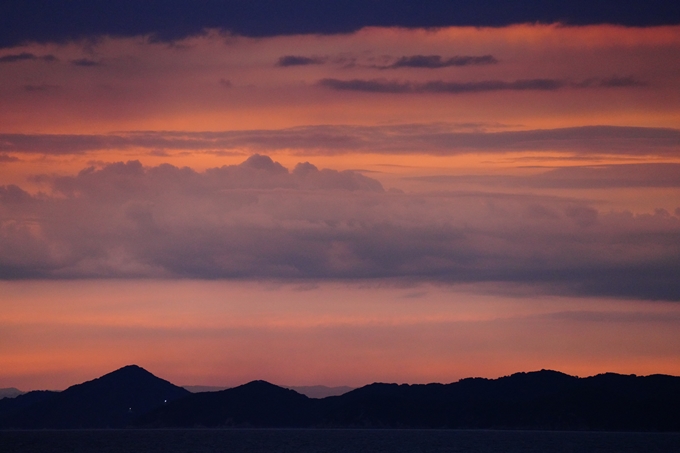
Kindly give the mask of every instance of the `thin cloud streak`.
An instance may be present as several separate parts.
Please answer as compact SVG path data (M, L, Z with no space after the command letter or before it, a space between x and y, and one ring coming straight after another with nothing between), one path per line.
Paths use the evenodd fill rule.
M273 130L256 130L201 132L146 131L138 132L127 132L99 135L0 134L0 151L7 153L30 153L52 155L81 154L105 150L145 149L156 152L167 151L217 152L246 149L255 152L272 152L284 150L295 150L301 154L326 155L354 153L457 155L474 152L561 151L577 154L608 154L677 156L680 149L680 129L614 126L588 126L567 128L493 132L475 131L457 131L455 125L439 124L405 124L392 126L310 126Z
M40 60L48 62L53 62L58 60L54 55L36 56L35 54L27 52L23 52L19 54L11 54L0 56L0 64L7 63L15 63L23 61L27 61Z
M498 63L498 60L491 55L473 56L455 56L444 60L441 55L413 55L411 56L403 56L393 63L386 66L378 66L378 68L383 69L412 68L420 68L435 69L449 67L457 67L475 65L485 65Z
M425 182L450 184L455 183L475 184L498 187L514 187L548 189L594 189L643 188L675 188L680 187L680 164L672 163L646 163L642 164L628 164L585 166L575 166L556 168L535 175L525 176L503 175L466 175L462 176L446 175L435 175L406 178Z
M413 93L448 93L452 94L475 93L502 91L555 91L566 87L573 88L609 88L642 87L648 86L647 82L638 80L633 77L612 77L604 79L589 79L585 81L573 83L564 80L552 79L521 79L513 81L489 80L474 82L456 82L437 80L422 83L416 82L381 79L359 79L343 80L331 78L322 79L318 82L320 86L340 91L357 91L361 92L398 94Z
M449 93L453 94L501 91L522 91L531 90L552 91L562 88L567 85L564 81L549 79L528 79L509 82L494 80L475 82L448 82L439 80L422 83L410 82L382 79L361 79L343 80L331 78L326 78L317 82L320 86L340 91L358 91L362 92L398 94L411 93Z
M283 67L297 66L316 65L325 63L326 59L319 57L310 57L290 55L286 55L279 58L277 62L276 66Z
M71 63L73 65L83 67L91 67L102 66L102 63L90 59L84 58L80 59L72 60Z

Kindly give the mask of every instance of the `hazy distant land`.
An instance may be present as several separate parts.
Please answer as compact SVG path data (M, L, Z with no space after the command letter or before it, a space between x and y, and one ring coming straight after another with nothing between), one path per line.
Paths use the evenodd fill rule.
M20 395L24 393L18 389L13 387L9 388L0 388L0 399L5 398L13 398Z

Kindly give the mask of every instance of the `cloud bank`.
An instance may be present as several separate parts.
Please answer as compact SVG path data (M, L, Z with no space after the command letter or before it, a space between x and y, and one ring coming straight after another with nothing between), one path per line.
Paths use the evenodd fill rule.
M502 282L533 285L549 292L680 300L680 217L660 209L651 214L600 211L585 202L554 197L468 192L413 194L386 192L377 181L350 171L320 170L306 162L289 170L265 156L255 155L239 165L210 169L201 173L167 164L146 168L137 162L111 164L99 169L88 168L73 176L43 178L50 191L32 195L14 185L0 187L0 278L177 277L218 279L360 279L393 278L413 281L466 282Z
M205 29L217 29L226 33L249 36L347 33L369 26L397 27L498 26L523 23L612 24L631 26L644 26L680 23L680 9L676 3L665 0L633 0L625 2L598 2L575 0L568 3L548 3L538 0L517 0L511 3L501 0L467 0L459 1L437 0L425 2L410 0L371 1L351 0L290 0L283 2L264 0L203 0L199 6L189 0L176 0L168 2L140 2L132 0L93 0L86 2L43 0L24 0L20 2L3 2L0 6L0 47L9 47L26 42L59 42L105 36L122 37L150 35L154 40L171 41L202 33Z

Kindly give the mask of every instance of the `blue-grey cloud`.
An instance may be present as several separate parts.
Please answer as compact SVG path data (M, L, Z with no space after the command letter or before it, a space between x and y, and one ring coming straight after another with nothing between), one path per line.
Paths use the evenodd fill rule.
M530 90L547 91L555 91L566 87L575 88L611 88L640 87L649 86L646 82L630 77L621 78L615 77L601 79L594 78L579 82L572 82L556 79L521 79L513 81L488 80L473 82L459 82L436 80L425 82L419 82L378 79L358 79L344 80L329 78L319 80L318 85L340 91L354 91L374 93L390 93L394 94L413 93L449 93L454 94L505 91L526 91Z
M0 63L12 63L24 61L39 60L50 62L59 60L53 55L35 56L37 55L30 53L24 52L17 54L11 54L0 56Z
M100 66L103 64L102 63L89 59L85 58L81 58L81 59L72 60L71 63L72 64L76 66L87 67L91 67Z
M439 124L405 124L389 126L311 126L272 130L257 130L202 132L131 132L97 135L7 134L0 134L0 151L8 153L77 154L103 150L123 150L131 148L166 151L224 152L247 149L253 152L272 152L280 150L296 150L302 154L331 154L368 152L373 153L413 153L437 155L454 155L475 152L499 152L556 150L578 154L667 155L677 156L680 145L680 130L664 128L606 126L594 126L516 131L486 132L478 130L457 130L455 125Z
M105 36L122 37L150 35L154 40L171 41L199 34L210 28L239 35L252 36L347 33L369 26L401 27L496 26L524 23L559 23L576 25L597 24L616 24L630 26L648 26L680 23L680 8L676 2L665 0L630 0L625 2L574 0L570 2L547 2L540 0L517 0L510 2L503 0L432 0L427 2L412 0L324 0L289 0L285 1L261 0L202 0L199 6L188 0L171 0L159 2L128 0L93 0L87 1L47 0L23 0L19 2L0 2L0 47L10 47L27 42L61 42Z
M322 64L325 62L325 58L317 57L311 57L290 55L286 55L279 58L275 66L285 67L294 66L298 66L313 65Z
M342 80L329 78L319 80L318 85L340 91L357 91L375 93L391 93L395 94L408 93L450 93L454 94L499 91L519 91L532 90L553 91L568 85L564 81L552 79L534 79L516 80L511 82L492 80L473 82L450 82L438 80L421 83L415 82L380 79L360 79Z
M432 69L456 66L483 65L499 63L492 55L472 56L456 56L444 59L439 55L413 55L411 56L403 56L390 65L379 67L383 69L392 69L408 67L409 68L427 68Z
M631 76L620 77L619 75L606 78L592 78L579 82L573 83L572 86L579 88L588 88L592 87L609 88L641 87L649 86L649 83Z

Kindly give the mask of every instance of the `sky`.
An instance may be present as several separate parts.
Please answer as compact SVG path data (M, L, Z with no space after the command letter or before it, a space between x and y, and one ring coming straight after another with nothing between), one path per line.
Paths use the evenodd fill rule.
M282 385L363 385L373 382L452 382L468 376L492 377L546 368L581 376L607 372L680 375L680 9L667 2L570 2L568 7L534 2L417 2L205 1L198 6L186 1L49 2L33 0L0 7L0 387L59 390L134 362L175 384L233 386L258 378Z

